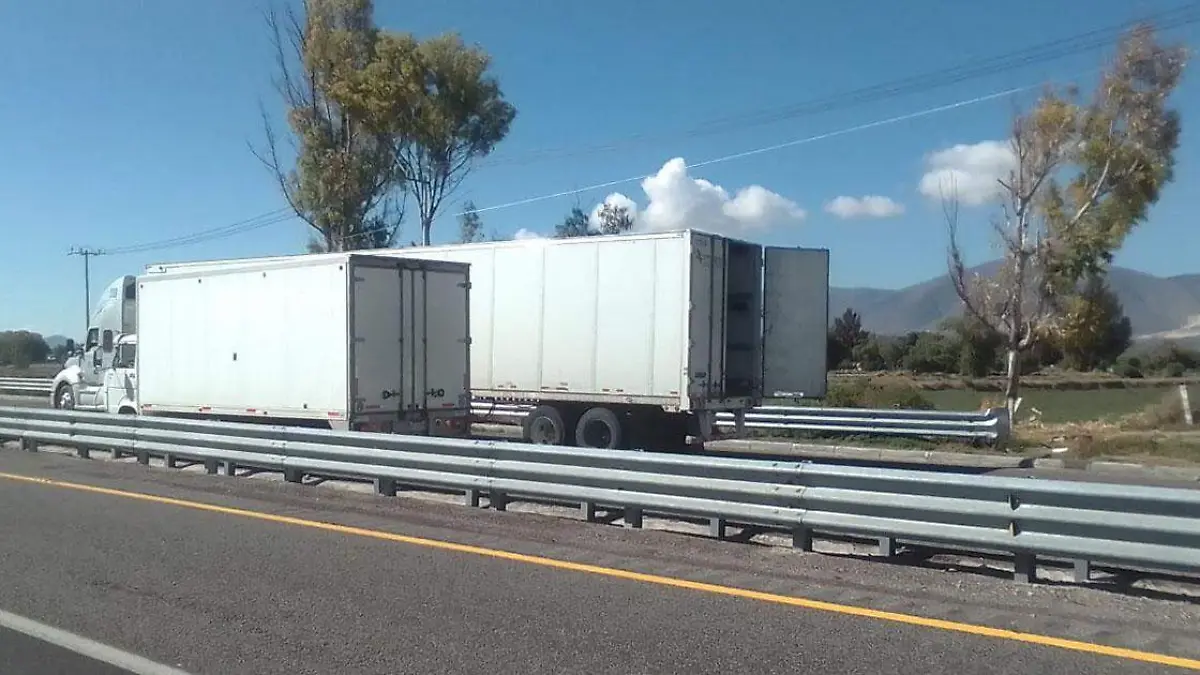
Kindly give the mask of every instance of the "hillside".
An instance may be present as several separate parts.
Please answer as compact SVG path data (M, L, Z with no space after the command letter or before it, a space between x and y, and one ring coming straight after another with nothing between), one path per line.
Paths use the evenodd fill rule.
M1129 269L1116 267L1109 272L1109 283L1120 299L1137 335L1157 339L1187 339L1200 335L1200 274L1160 277ZM892 335L935 328L942 320L958 312L960 304L949 277L944 274L925 282L897 290L866 288L830 288L830 313L831 321L850 307L859 313L866 329L874 332ZM983 274L996 268L997 261L979 266L975 270Z

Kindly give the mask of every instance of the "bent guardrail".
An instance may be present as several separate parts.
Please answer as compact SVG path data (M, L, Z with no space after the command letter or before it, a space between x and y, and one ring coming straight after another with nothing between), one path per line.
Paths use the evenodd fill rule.
M502 510L514 498L579 504L590 521L598 508L621 509L627 525L640 528L644 514L708 519L712 535L722 537L728 524L764 526L791 532L795 546L811 551L814 536L831 535L877 538L885 555L902 544L1014 555L1018 577L1033 578L1038 558L1075 561L1077 576L1086 577L1091 564L1200 574L1200 490L923 472L919 471L572 448L504 442L404 436L46 410L0 408L0 440L18 440L26 451L44 444L75 448L83 457L96 450L135 455L142 464L161 456L169 468L184 460L203 463L210 474L245 467L282 472L287 480L298 483L305 474L373 480L379 494L394 495L400 485L461 491L473 507L486 497L490 506Z

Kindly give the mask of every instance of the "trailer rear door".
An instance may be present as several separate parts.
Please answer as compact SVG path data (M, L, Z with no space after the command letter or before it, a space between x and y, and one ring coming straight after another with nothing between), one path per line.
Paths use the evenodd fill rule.
M823 249L764 247L763 344L763 397L821 398L827 393L827 342L829 303L829 250Z
M350 344L353 408L354 413L397 413L406 402L402 352L402 277L399 262L387 259L366 261L355 256L349 270L351 287Z

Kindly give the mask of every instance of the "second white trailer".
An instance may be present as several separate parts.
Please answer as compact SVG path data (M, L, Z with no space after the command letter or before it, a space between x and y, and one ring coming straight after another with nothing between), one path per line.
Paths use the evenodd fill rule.
M829 253L824 249L769 247L694 230L656 234L527 240L402 249L375 253L470 263L471 269L472 393L477 401L530 404L534 407L525 421L526 440L600 447L677 443L685 437L710 438L714 412L745 410L761 404L765 397L824 397L826 388Z

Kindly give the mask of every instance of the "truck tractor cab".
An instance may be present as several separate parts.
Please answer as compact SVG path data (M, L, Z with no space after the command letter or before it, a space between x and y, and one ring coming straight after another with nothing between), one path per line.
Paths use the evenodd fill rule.
M51 391L51 403L54 408L107 411L109 378L117 353L119 344L130 345L130 355L136 350L136 276L126 275L111 283L101 295L92 314L84 345L73 353L53 380ZM130 376L134 372L130 366Z

